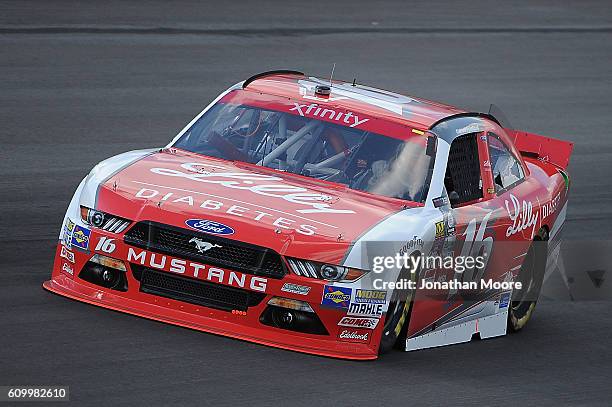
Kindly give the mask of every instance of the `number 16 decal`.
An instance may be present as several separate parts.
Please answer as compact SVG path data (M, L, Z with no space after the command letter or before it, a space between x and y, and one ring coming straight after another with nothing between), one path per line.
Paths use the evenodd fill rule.
M109 254L113 252L115 250L116 246L114 242L115 239L111 239L106 237L100 237L97 244L95 248L95 250L99 250Z
M475 263L472 268L467 268L461 273L456 271L454 277L455 281L459 281L462 273L463 275L462 282L478 281L482 278L487 266L492 249L493 243L493 236L483 237L486 230L488 221L493 212L489 212L483 219L476 233L476 219L472 219L469 223L464 234L465 239L460 256L464 258L470 257L475 258L481 255L483 259L481 267L477 267ZM457 289L452 287L449 294L451 295L456 293Z

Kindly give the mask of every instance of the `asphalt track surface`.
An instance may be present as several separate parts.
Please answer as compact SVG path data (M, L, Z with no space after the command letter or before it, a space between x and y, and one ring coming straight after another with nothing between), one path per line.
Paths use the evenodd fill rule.
M502 107L516 128L567 139L577 143L571 164L572 192L566 231L567 239L609 239L612 234L612 147L610 117L612 107L612 12L609 2L477 2L462 6L454 3L280 2L201 4L109 2L0 2L0 385L69 385L73 402L104 405L331 405L534 405L612 405L612 302L547 301L540 304L530 325L520 334L468 344L408 353L394 352L374 362L349 362L279 350L171 326L78 303L43 291L40 285L49 276L54 246L64 211L77 184L96 162L123 151L163 145L219 92L254 73L275 68L293 68L325 76L336 62L336 76L464 107L485 112L492 101Z

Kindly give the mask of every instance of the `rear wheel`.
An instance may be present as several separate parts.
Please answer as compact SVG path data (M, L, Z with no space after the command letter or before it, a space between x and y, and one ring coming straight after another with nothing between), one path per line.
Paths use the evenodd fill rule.
M526 255L517 278L522 284L522 288L518 290L513 290L511 304L509 309L508 322L508 327L510 331L515 332L521 330L527 323L530 319L536 306L537 300L540 293L547 261L547 248L548 233L545 229L541 229L532 242Z
M403 289L395 289L392 293L388 309L386 314L383 331L379 348L379 354L386 353L395 347L403 349L405 346L405 340L411 306L415 290ZM405 281L412 281L416 283L418 276L418 269L414 274L407 269L402 269L396 282Z

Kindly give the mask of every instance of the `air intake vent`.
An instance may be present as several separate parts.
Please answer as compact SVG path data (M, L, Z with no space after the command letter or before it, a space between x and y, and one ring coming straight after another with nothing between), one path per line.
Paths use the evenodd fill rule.
M131 264L130 266L135 276L138 275L141 283L140 288L141 292L208 307L228 311L236 310L245 311L250 307L258 305L264 298L265 294L198 280L158 271L138 265Z

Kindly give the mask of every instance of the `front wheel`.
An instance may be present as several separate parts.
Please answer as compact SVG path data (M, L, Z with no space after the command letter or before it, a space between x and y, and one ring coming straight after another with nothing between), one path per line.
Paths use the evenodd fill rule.
M530 319L536 306L537 300L540 293L546 268L548 247L547 245L548 233L545 229L541 229L535 237L530 246L522 265L517 279L523 284L521 290L514 290L512 294L512 299L508 315L508 327L510 331L516 332L522 329Z

